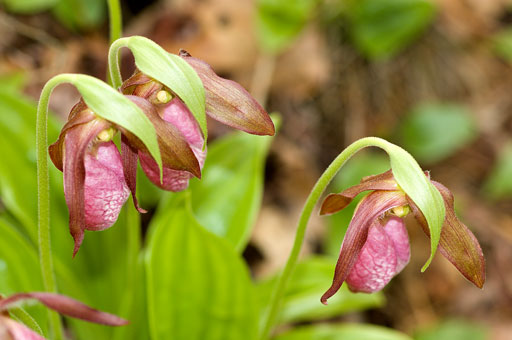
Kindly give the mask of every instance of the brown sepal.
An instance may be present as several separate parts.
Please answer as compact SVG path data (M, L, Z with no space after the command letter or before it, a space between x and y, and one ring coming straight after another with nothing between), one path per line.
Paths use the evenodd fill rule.
M199 178L201 177L201 172L199 163L196 157L182 133L172 124L164 120L157 112L153 105L145 99L135 96L127 95L127 97L140 107L150 120L155 128L163 164L166 167L177 170L187 171ZM126 138L126 140L131 147L144 152L150 154L142 141L128 131L121 127L118 127Z
M93 112L89 109L81 98L80 100L72 109L65 124L62 129L56 142L50 145L48 149L50 158L56 167L61 171L63 171L64 144L64 140L66 135L68 131L78 125L87 123L97 118L96 117Z
M457 218L454 208L454 199L452 193L443 185L435 181L431 181L434 186L438 189L442 196L445 204L446 213L444 223L442 227L439 244L439 249L443 256L449 260L459 271L463 276L473 283L477 287L482 288L485 282L485 260L480 246L477 239L469 229ZM426 219L422 213L409 197L409 204L413 213L426 235L430 237L430 233Z
M0 301L0 311L3 311L13 307L24 300L36 299L48 307L64 315L90 322L111 326L120 326L128 324L129 322L115 315L94 309L74 299L58 294L43 292L33 292L29 293L19 293L12 295L7 298Z
M394 191L399 189L399 188L394 178L391 170L377 175L364 177L360 183L345 190L337 194L329 194L324 200L321 207L320 215L333 214L343 209L352 202L353 199L363 191L374 190Z
M86 124L76 125L68 130L65 136L65 146L64 150L65 154L63 161L63 167L64 187L66 202L69 212L69 224L70 232L75 242L73 253L73 257L77 253L83 240L85 227L84 194L85 172L84 158L88 148L95 137L103 130L109 127L110 123L104 120L96 119Z
M198 59L191 57L185 50L180 50L179 55L196 71L200 78L205 89L206 101L206 113L215 120L232 127L256 135L275 135L275 130L274 125L268 114L258 102L239 84L233 81L218 76L208 64Z
M125 180L127 185L130 190L136 210L140 213L148 213L145 209L141 208L136 197L136 181L137 169L138 155L137 150L133 149L128 143L127 138L122 134L121 141L121 151L122 155L123 169Z

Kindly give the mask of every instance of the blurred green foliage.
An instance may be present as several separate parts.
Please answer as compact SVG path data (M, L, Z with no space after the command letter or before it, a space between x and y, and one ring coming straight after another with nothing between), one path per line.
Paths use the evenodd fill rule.
M350 26L350 34L357 48L366 56L371 59L381 59L391 57L399 52L418 37L423 32L428 28L435 16L436 8L432 1L425 0L346 0L345 10Z
M277 54L286 48L298 35L311 18L319 0L299 0L293 1L271 0L258 0L257 7L257 31L261 46L266 53Z
M320 303L320 297L331 285L336 262L331 258L317 256L309 258L299 263L293 273L285 293L282 310L279 322L284 323L316 320L320 320L337 316L345 313L363 310L382 306L384 302L384 297L382 293L368 294L356 294L349 291L346 285L342 286L339 292L330 299L327 307ZM274 276L258 284L258 292L264 312L268 304L274 285L277 281L277 276Z
M410 114L406 116L403 122L399 128L402 145L415 157L421 162L428 164L432 164L452 155L456 151L472 142L477 136L477 129L472 117L465 107L455 104L425 104L417 107Z
M499 155L495 164L483 185L484 192L489 198L497 200L512 196L512 143L509 143L505 145Z
M64 26L73 31L87 31L98 27L105 21L107 13L106 0L0 0L0 3L4 5L7 11L17 14L28 15L38 13L49 10L51 10L54 15Z
M414 340L484 340L488 339L487 334L487 330L482 326L471 322L460 320L447 320L431 328L420 331L414 336Z
M284 333L276 337L275 340L411 340L408 336L402 333L384 327L364 324L345 324L341 325L331 324L324 324L320 325L304 326Z
M512 28L507 28L502 30L494 35L491 39L492 47L495 53L507 61L512 61Z

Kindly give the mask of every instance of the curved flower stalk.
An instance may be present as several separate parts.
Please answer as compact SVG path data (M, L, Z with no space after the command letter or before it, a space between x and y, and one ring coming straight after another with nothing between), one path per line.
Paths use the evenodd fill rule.
M321 214L331 214L342 210L361 192L372 190L372 192L363 198L356 209L342 244L332 285L321 298L322 303L326 303L327 299L336 293L345 280L352 291L369 293L379 291L397 274L402 270L409 260L409 242L403 219L411 210L427 236L430 236L428 225L422 213L415 204L397 184L391 170L382 174L363 178L361 183L345 190L338 194L329 194L322 204ZM471 232L455 215L452 193L439 182L431 181L441 194L445 204L446 214L440 237L439 250L463 275L477 287L482 288L485 281L485 262L479 243Z
M58 169L63 171L65 196L70 215L70 231L74 239L75 244L73 254L76 254L83 240L85 230L103 230L113 225L117 219L120 211L129 196L130 190L135 191L135 183L134 178L127 175L132 150L140 150L147 152L145 145L136 137L125 129L95 115L82 100L74 106L56 142L49 147L50 158ZM169 168L183 170L200 177L200 168L196 157L184 137L172 127L153 122L155 127L164 165ZM112 139L118 130L122 132L123 150L122 157ZM159 116L149 107L141 107L148 116ZM139 211L143 212L136 200L135 204Z
M4 299L0 298L0 339L11 340L44 340L45 338L22 324L10 318L8 313L9 309L18 307L20 303L30 300L36 300L50 308L64 315L91 322L111 326L120 326L128 324L129 322L115 315L96 310L80 302L65 296L53 293L37 292L29 293L18 293Z

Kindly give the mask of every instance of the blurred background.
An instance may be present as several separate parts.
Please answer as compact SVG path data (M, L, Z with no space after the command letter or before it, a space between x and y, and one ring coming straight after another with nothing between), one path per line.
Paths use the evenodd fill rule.
M263 204L244 255L256 280L266 278L284 265L292 243L296 224L302 205L318 176L344 147L363 136L380 136L407 149L433 177L453 191L458 214L479 239L486 257L487 283L481 291L468 282L439 254L425 274L419 272L429 253L429 242L413 218L407 221L412 247L411 264L382 292L349 313L322 314L319 296L327 289L343 235L355 205L332 217L314 217L309 227L303 256L317 261L296 273L297 282L314 274L318 282L305 282L310 289L287 307L287 321L302 324L301 310L314 310L307 320L323 317L332 320L367 322L394 328L420 339L512 340L512 0L282 0L164 0L146 1L122 0L124 35L144 35L175 54L181 48L211 64L218 74L242 83L270 112L279 112L282 118L281 129L271 145L266 165ZM16 112L33 109L43 85L50 77L63 72L79 72L105 79L108 44L107 8L104 0L0 0L0 122L14 134L24 132ZM389 169L387 157L377 150L366 150L352 159L332 184L332 192L357 183L361 177ZM51 108L62 122L78 99L78 94L72 87L60 86L52 97ZM0 210L9 208L9 178L23 178L21 173L12 173L14 155L3 154L0 169ZM144 207L154 206L159 194L155 189L141 190L139 190ZM209 120L212 141L230 130ZM5 132L0 140L3 149L18 140ZM130 76L131 55L123 56L123 74ZM141 217L146 225L152 214Z

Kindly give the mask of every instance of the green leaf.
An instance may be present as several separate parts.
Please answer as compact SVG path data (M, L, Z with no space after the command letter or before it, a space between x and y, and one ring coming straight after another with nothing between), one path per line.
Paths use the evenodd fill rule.
M475 123L472 119L470 114L465 107L454 104L428 104L417 107L411 114L407 116L400 128L403 144L419 161L427 163L435 163L451 155L459 149L473 140L476 136L476 128Z
M40 273L38 257L34 248L27 239L20 234L13 225L6 221L4 218L0 217L0 293L7 296L17 292L34 291L41 291L43 288L42 279ZM26 309L46 333L46 324L47 312L40 306L29 306Z
M512 143L508 142L503 148L499 155L497 160L485 182L483 186L484 193L491 199L498 200L512 196Z
M259 39L262 46L265 51L277 54L289 45L299 34L312 16L314 8L317 4L317 0L300 0L292 1L270 0L258 0L257 24Z
M151 122L139 107L124 96L103 82L93 77L80 74L68 74L63 76L66 81L74 85L82 95L85 102L88 106L96 115L121 126L131 132L141 140L147 147L151 155L155 160L162 172L162 161L156 134L155 129Z
M422 269L423 272L428 268L436 252L440 238L441 230L445 216L445 208L443 199L441 195L426 176L414 158L406 150L388 142L376 144L388 153L394 176L397 182L402 189L412 200L422 212L428 223L431 239L431 255Z
M332 275L336 261L330 258L322 257L312 257L299 263L293 273L285 292L279 322L280 324L295 322L318 320L334 317L349 312L358 311L381 306L384 301L384 297L382 293L368 294L356 294L349 291L346 285L342 286L338 293L329 300L329 305L326 306L320 303L320 298L332 281ZM258 292L263 306L267 306L277 280L277 275L263 282L258 285Z
M491 41L493 45L493 49L496 54L510 63L512 60L512 28L507 28L495 34L492 38Z
M401 50L415 39L427 28L434 18L435 10L435 6L431 1L425 0L352 0L348 9L348 13L350 21L352 38L360 51L368 57L374 59L380 59L392 56Z
M201 181L192 181L190 187L192 194L192 205L194 213L200 223L211 232L229 241L238 251L242 251L247 243L261 205L263 190L264 163L272 137L255 136L237 132L214 143L209 149ZM219 199L219 193L222 193L222 199Z
M460 320L448 320L428 329L421 330L415 334L414 339L417 340L482 340L489 339L488 330L482 326L471 322Z
M102 0L59 0L58 4L53 8L53 13L58 20L68 28L74 31L90 30L95 28L102 24L106 18L107 10L106 1Z
M344 165L343 170L338 173L330 187L329 192L340 192L345 189L359 183L363 177L382 173L388 170L390 166L388 157L382 153L378 153L368 150L355 155ZM326 216L328 225L327 234L325 238L325 246L327 253L336 258L338 257L341 245L347 228L352 218L355 208L360 200L361 195L357 197L347 207L333 215Z
M254 339L257 334L257 307L254 300L254 293L247 268L239 256L228 243L207 231L196 221L189 208L185 207L185 199L180 199L172 209L152 223L146 261L148 305L148 311L151 339L174 338L192 340L199 339L203 340L216 339L228 340L233 339Z
M411 338L400 332L387 328L379 326L364 324L344 324L340 325L332 324L323 324L319 325L303 326L284 333L274 338L274 340L364 340L411 340Z
M205 93L203 85L199 77L192 67L185 61L177 55L168 53L157 44L146 38L139 36L134 36L126 38L126 45L132 52L134 56L137 68L143 73L155 79L165 85L179 96L184 102L196 119L200 126L206 141L208 135L205 110Z
M1 0L0 2L3 3L8 11L20 14L29 14L38 13L46 10L54 6L59 0Z

